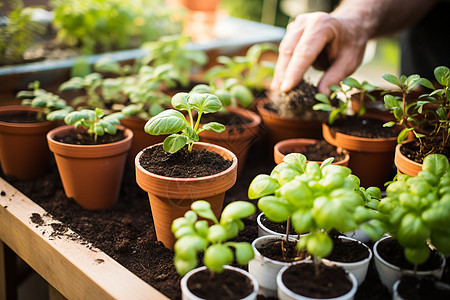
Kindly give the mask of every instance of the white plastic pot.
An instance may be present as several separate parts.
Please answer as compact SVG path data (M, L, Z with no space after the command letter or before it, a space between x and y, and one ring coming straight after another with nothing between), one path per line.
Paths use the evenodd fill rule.
M271 235L276 235L280 236L285 237L285 233L282 233L274 231L268 228L262 223L261 219L264 215L264 213L262 211L257 217L258 233L258 237L266 236ZM297 240L299 236L297 235L292 235L293 238L297 238Z
M394 283L401 278L402 275L408 275L421 276L432 275L440 279L442 276L445 266L445 258L441 253L441 259L442 263L438 269L427 271L417 271L415 274L413 270L400 269L400 268L392 264L383 259L379 254L377 250L380 243L391 237L384 237L375 243L373 248L374 256L374 260L375 266L381 281L389 290L392 294Z
M395 282L393 286L393 295L392 300L408 300L404 298L398 293L398 288L401 282L401 279ZM438 290L442 291L446 291L446 293L450 293L450 284L448 284L444 282L438 281L439 282L435 282L435 288Z
M190 277L195 274L199 272L205 271L207 268L204 266L192 270L189 272L182 278L180 283L181 287L182 296L182 300L200 300L204 299L193 294L188 288L187 283ZM254 277L250 274L242 269L230 266L224 266L225 269L232 270L236 272L240 273L248 277L251 281L253 286L253 290L251 294L241 300L253 300L257 299L257 296L259 287L258 283Z
M259 284L259 294L260 294L266 297L276 297L277 291L276 277L279 271L285 266L291 265L293 262L283 262L271 259L264 256L259 252L257 248L266 243L272 240L279 240L285 237L278 235L268 235L266 236L259 237L253 241L252 245L255 255L253 259L249 262L248 267L249 273L255 277ZM290 237L290 241L296 241L295 239L291 238Z
M365 243L371 240L371 239L367 234L367 233L360 228L357 229L352 231L344 233L347 237L355 239L361 242Z
M347 237L342 236L338 238L345 240L357 242L364 246L368 251L369 252L369 256L365 259L361 261L349 263L344 262L332 261L326 259L322 259L322 261L326 264L332 264L337 265L343 267L346 271L351 272L356 278L359 286L365 279L372 255L372 252L369 247L364 244L358 240Z
M291 266L284 266L279 272L276 279L277 283L277 293L278 299L283 300L313 300L317 298L308 297L300 295L292 291L285 286L282 280L282 274ZM354 297L357 291L358 285L356 278L351 272L346 271L347 274L352 282L352 287L350 291L343 295L338 297L331 298L327 298L327 300L350 300L354 299ZM295 263L314 263L309 260L305 260L300 262ZM311 280L315 280L312 277Z

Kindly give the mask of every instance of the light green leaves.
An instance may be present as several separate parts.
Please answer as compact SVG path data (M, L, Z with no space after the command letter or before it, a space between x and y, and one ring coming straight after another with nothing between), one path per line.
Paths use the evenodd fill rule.
M254 178L249 187L248 194L249 199L254 199L261 198L261 197L273 194L280 186L280 185L277 180L268 175L263 174L259 174Z
M153 117L145 124L144 129L146 132L152 135L160 135L171 134L179 132L184 130L188 124L188 123L183 114L178 111L172 109L168 109Z

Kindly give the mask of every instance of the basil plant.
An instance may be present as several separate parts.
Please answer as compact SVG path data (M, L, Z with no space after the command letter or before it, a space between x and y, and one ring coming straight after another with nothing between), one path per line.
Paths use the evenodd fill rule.
M185 213L184 217L175 219L172 224L172 231L177 239L174 248L175 253L174 262L177 272L181 275L185 274L196 267L198 263L198 252L204 251L203 261L205 266L213 272L220 273L224 270L223 266L232 263L235 259L238 264L245 265L254 257L254 252L250 244L246 242L232 242L228 240L237 236L244 227L243 219L255 213L255 208L253 204L245 201L236 201L229 204L224 208L219 222L212 211L209 202L202 200L194 202L191 206L191 210ZM208 220L214 224L209 226Z
M425 262L430 254L430 244L444 255L450 255L450 163L446 156L439 154L430 154L424 158L422 169L415 178L405 175L400 176L386 188L386 197L381 200L378 208L380 220L388 233L398 240L403 247L406 259L416 266Z
M191 92L189 93L182 92L174 95L171 100L171 104L176 109L169 109L165 110L148 120L144 127L145 132L152 135L170 135L163 141L163 149L167 152L174 153L187 145L189 151L192 151L193 143L199 141L199 133L205 130L210 130L219 133L225 131L225 126L217 122L212 122L205 124L199 129L201 116L206 113L213 113L219 111L222 107L222 103L218 97L212 94ZM197 113L197 118L195 122L192 111L195 110ZM188 119L180 111L187 111Z
M256 176L249 186L248 195L249 199L259 199L258 208L263 211L267 218L274 222L281 222L290 221L297 234L309 233L300 236L297 246L298 250L305 249L316 258L323 258L331 253L333 246L332 240L328 234L332 229L342 232L347 232L357 229L359 225L374 218L377 212L371 208L377 207L381 193L379 189L375 187L365 189L361 187L359 178L351 173L351 170L347 167L331 164L333 158L326 159L320 166L317 162L308 162L305 156L299 153L292 153L285 156L284 161L273 169L270 175L262 174ZM372 229L372 233L377 231Z

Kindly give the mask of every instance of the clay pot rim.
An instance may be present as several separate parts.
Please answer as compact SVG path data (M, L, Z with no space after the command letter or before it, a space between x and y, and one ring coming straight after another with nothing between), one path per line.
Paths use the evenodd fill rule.
M375 257L383 264L397 271L401 272L405 274L414 274L414 270L410 269L402 269L396 265L392 264L387 261L378 253L377 248L381 242L382 242L393 237L387 236L380 239L376 242L375 243L373 247L373 251L374 257ZM440 257L442 261L441 266L437 268L432 270L420 271L415 271L418 276L430 274L428 273L445 268L446 262L445 258L442 253L438 252Z
M326 123L322 123L322 127L325 131L325 127L329 131L334 140L341 138L345 138L345 139L354 141L359 140L368 142L379 141L388 141L397 143L397 136L393 137L385 138L374 138L360 137L349 135L341 132L335 131L334 133L331 129L330 131L330 126Z
M274 156L279 156L284 158L285 155L282 152L283 145L284 146L288 146L295 145L299 143L303 143L307 145L311 145L315 144L318 140L314 139L302 138L295 138L291 139L283 140L275 144L274 149ZM332 164L341 163L339 164L344 164L349 161L350 157L349 153L346 149L342 149L343 153L345 153L345 155L344 159L337 161L339 160L333 160ZM319 164L319 165L324 161L319 161L307 160L307 162L315 162Z
M51 121L46 120L42 121L27 123L22 123L10 122L0 121L0 125L3 127L27 128L30 127L46 127L51 126L51 125L56 123L56 121ZM7 106L0 106L0 115L6 114L11 112L30 111L40 112L41 110L38 108L29 106L21 105L9 105Z
M143 168L139 162L141 156L145 150L151 147L155 147L164 144L162 143L155 144L145 148L138 153L135 158L135 165L138 170L148 176L161 180L165 180L169 179L174 182L186 182L186 183L199 181L212 180L222 176L230 172L234 169L237 169L237 158L235 154L229 150L223 147L214 144L201 142L195 142L193 146L198 145L207 147L218 148L227 153L232 159L232 163L230 167L221 172L214 174L206 176L191 178L181 178L166 176L159 175L154 173L152 173Z
M408 171L403 168L402 170L403 165L405 165L407 161L412 167L408 168L408 170L414 169L417 170L417 173L421 171L422 169L423 164L418 163L406 157L401 153L401 149L400 148L405 144L398 144L395 149L395 153L394 162L396 166L401 172L406 171ZM407 175L413 176L417 176L417 174L413 175L409 174Z
M92 148L96 147L94 148L100 149L105 148L109 148L112 144L117 145L128 143L128 141L132 139L133 137L133 132L129 129L121 125L118 125L117 128L123 130L125 134L125 138L119 141L112 143L93 145L78 145L65 143L57 141L53 138L53 133L61 131L61 132L72 129L77 130L71 125L64 125L56 128L52 130L47 133L47 139L50 140L54 144L58 146L63 146L74 151L76 151L76 149L85 148L83 149Z

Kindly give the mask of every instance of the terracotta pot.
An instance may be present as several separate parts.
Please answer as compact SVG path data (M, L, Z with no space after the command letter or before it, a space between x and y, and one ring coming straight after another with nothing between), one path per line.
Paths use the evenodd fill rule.
M326 141L337 147L341 147L349 152L350 158L348 165L354 175L358 176L363 187L376 186L384 190L384 183L392 179L392 175L394 159L395 148L397 144L397 137L383 138L366 138L353 136L338 132L332 132L327 124L323 123L323 136Z
M279 142L275 144L274 149L274 160L276 164L280 164L285 156L284 152L285 153L301 153L305 155L306 147L312 145L316 144L319 140L311 139L290 139L284 140ZM350 157L347 152L344 159L340 161L333 161L332 165L333 164L347 166L349 161ZM314 161L320 164L324 161Z
M19 179L31 179L40 177L46 172L49 165L51 154L48 148L46 137L47 132L54 128L57 123L47 121L35 123L12 123L0 121L0 162L2 170L5 175L13 176ZM39 111L39 109L26 106L16 105L10 106L0 106L0 114L11 114L23 111Z
M280 141L293 138L303 138L318 139L322 138L322 122L313 120L312 121L304 120L283 118L278 114L265 108L265 106L269 101L262 101L257 106L257 110L262 119L265 128L267 133L267 140L269 148L272 150L275 144Z
M220 2L220 0L180 0L181 4L189 10L198 11L212 12L216 10Z
M298 294L287 288L282 279L284 274L289 268L293 266L286 266L281 269L276 278L277 282L277 293L278 299L283 300L295 300L302 299L307 300L318 299L320 298L316 298L308 297ZM348 277L352 284L352 289L345 294L337 297L331 298L326 299L333 300L349 300L353 299L357 291L358 286L357 281L354 275L350 272L346 271ZM299 262L293 265L302 264L311 264L312 261L305 260ZM314 280L314 277L306 279L309 280ZM331 287L324 286L324 289L329 288L333 288ZM303 278L299 278L299 280L306 280Z
M236 180L237 174L237 158L231 151L222 147L216 145L205 143L195 143L193 149L199 151L203 149L215 152L219 154L226 159L232 161L232 165L226 170L214 175L194 178L176 178L163 176L148 172L140 165L139 160L145 149L138 153L135 160L136 172L136 181L141 188L148 193L151 208L157 237L158 240L163 242L167 248L173 249L175 238L171 231L171 225L174 219L181 217L189 210L192 203L197 200L205 200L209 202L215 215L219 217L222 208L225 192L233 186ZM150 147L154 147L161 144L158 144Z
M128 117L120 121L123 126L133 131L133 135L132 144L128 154L128 162L130 165L134 165L134 160L137 154L143 149L147 147L155 144L162 143L167 136L168 135L161 135L157 136L148 134L144 131L144 127L147 121L143 119L136 117Z
M182 299L187 300L201 300L204 298L201 298L192 293L188 286L188 282L191 277L199 272L204 272L207 268L204 266L194 269L189 272L182 278L180 283L182 294ZM228 266L224 266L225 269L237 272L247 277L250 281L252 285L253 289L251 294L241 299L242 300L253 300L257 298L259 287L258 283L254 277L250 274L242 269L236 267Z
M54 154L59 173L60 174L66 196L72 198L81 206L85 209L104 209L112 206L117 202L121 184L127 155L130 148L133 136L132 131L121 126L117 127L125 131L125 138L120 141L108 144L94 145L76 145L59 142L55 140L55 136L63 136L73 130L73 126L61 126L50 131L47 135L48 144L51 150Z
M402 154L400 149L402 146L402 144L398 144L395 149L395 155L394 162L398 172L404 174L406 174L412 176L417 176L418 174L422 169L422 164L416 162L412 160L411 160Z
M226 148L232 151L237 156L238 162L238 175L242 172L249 149L252 144L256 139L260 130L261 120L260 116L253 112L242 108L231 108L230 106L227 110L240 116L251 120L250 123L240 126L228 126L224 132L218 133L211 131L204 131L199 134L200 141L215 144Z
M442 263L441 263L440 267L434 270L424 271L417 271L406 269L402 269L399 267L390 263L381 257L378 250L380 246L386 240L392 237L384 237L376 242L373 247L374 257L374 264L382 284L386 286L392 294L394 283L402 277L402 275L408 275L420 277L425 276L431 275L436 277L439 279L442 277L446 263L445 257L440 253Z

